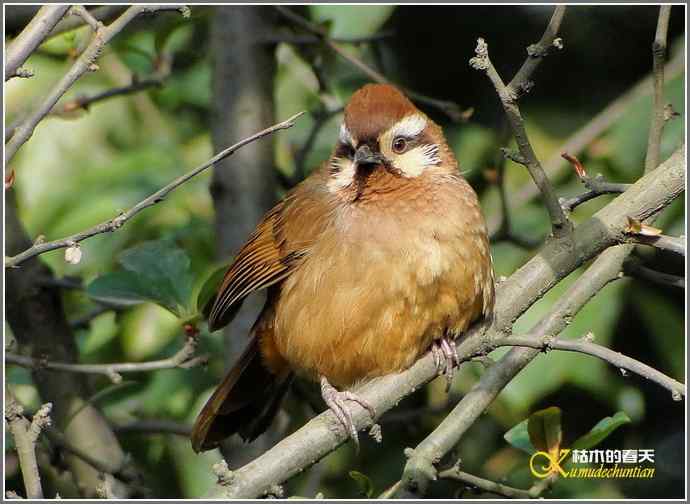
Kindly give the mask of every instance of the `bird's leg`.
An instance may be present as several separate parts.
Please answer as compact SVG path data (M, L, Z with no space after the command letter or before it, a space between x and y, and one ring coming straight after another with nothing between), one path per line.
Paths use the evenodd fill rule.
M355 402L368 411L373 421L375 417L375 410L369 403L355 394L349 391L339 391L332 386L323 375L320 380L322 397L331 411L333 412L355 443L356 450L359 451L359 445L358 434L351 413L345 404L346 401L350 401Z
M454 342L447 333L443 336L432 343L431 351L437 371L439 375L444 374L446 378L447 384L446 391L449 391L455 374L455 368L460 365L460 359Z

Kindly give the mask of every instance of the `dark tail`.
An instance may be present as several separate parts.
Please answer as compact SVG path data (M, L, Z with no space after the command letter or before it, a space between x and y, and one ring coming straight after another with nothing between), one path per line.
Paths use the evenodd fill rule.
M252 441L268 428L279 409L281 401L287 391L292 380L291 372L281 377L272 374L262 365L257 337L253 337L249 345L233 368L228 372L221 383L207 402L197 418L191 434L192 446L196 453L214 448L224 439L237 432L246 441Z

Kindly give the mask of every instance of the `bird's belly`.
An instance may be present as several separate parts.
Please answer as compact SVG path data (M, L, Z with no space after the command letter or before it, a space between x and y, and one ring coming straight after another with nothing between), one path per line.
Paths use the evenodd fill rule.
M277 350L296 373L315 379L323 375L335 386L346 387L359 381L407 369L428 348L433 340L448 331L459 333L481 312L481 290L473 277L473 265L463 257L463 247L456 243L442 244L431 235L427 237L398 236L391 240L371 239L347 243L335 241L319 249L283 284L275 312L275 342Z

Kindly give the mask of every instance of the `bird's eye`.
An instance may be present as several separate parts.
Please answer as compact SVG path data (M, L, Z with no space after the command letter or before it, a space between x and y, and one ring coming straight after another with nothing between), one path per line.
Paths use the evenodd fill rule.
M401 137L396 137L393 142L392 144L392 148L395 153L400 154L401 154L406 150L407 146L407 142L405 138Z

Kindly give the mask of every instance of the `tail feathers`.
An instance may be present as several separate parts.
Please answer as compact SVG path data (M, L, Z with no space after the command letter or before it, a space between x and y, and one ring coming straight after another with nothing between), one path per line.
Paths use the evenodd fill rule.
M227 374L206 404L197 418L191 436L193 449L197 452L213 449L225 438L237 433L246 441L252 441L268 428L279 409L281 401L287 391L292 380L292 374L288 373L283 376L277 376L269 372L262 364L257 338L253 339L236 364Z

